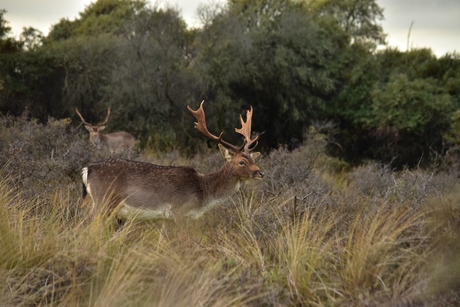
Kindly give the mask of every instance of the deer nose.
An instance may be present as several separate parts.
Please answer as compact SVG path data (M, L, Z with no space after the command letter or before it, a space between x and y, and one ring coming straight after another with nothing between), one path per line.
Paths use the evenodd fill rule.
M261 177L259 178L263 178L265 175L266 174L262 171L258 171L257 174Z

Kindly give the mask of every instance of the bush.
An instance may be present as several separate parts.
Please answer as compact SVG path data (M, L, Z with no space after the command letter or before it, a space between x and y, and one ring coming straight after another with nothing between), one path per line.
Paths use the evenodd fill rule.
M132 157L134 153L126 152L112 154L106 150L98 150L88 142L87 135L81 135L75 127L71 126L69 119L57 120L49 117L47 124L42 124L33 119L29 119L25 115L17 118L8 116L0 117L0 124L3 128L0 132L0 166L3 176L7 178L14 188L28 199L37 197L42 198L49 198L58 187L66 186L73 191L80 190L80 173L82 168L92 161L99 160L110 157Z

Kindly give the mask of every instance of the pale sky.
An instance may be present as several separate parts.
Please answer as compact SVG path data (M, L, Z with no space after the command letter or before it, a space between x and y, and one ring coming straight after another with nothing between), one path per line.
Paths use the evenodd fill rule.
M385 9L384 14L385 19L382 23L384 31L388 35L387 40L390 46L397 47L400 51L405 51L409 48L419 48L426 47L431 48L437 56L441 56L448 52L460 51L460 0L377 0L378 4ZM4 17L9 23L15 37L19 37L23 27L33 27L42 31L45 35L49 32L51 25L58 23L61 18L72 20L79 17L79 12L83 11L87 5L96 0L1 0L0 9L8 10ZM196 11L199 4L225 2L225 0L151 0L151 3L169 4L178 8L181 12L183 18L190 24L197 24ZM408 45L408 35L410 26L413 23Z
M460 53L460 0L377 0L377 3L384 8L384 16L385 20L382 23L384 31L387 35L387 41L390 46L398 47L399 50L406 51L409 44L409 49L414 48L431 48L437 56L442 56L448 52L451 53L455 51ZM413 23L408 44L408 35L411 22Z

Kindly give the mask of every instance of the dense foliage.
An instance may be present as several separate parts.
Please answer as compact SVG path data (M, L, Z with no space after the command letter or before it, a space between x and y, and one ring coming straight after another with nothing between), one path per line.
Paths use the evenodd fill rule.
M197 146L191 130L193 121L186 109L187 104L195 106L203 99L208 102L208 120L212 131L226 131L225 138L236 142L236 134L230 133L237 124L237 116L251 104L255 110L254 129L267 135L260 145L271 149L285 144L291 149L303 144L307 129L313 126L328 136L330 153L350 162L358 162L368 159L390 162L396 167L428 164L460 145L460 56L456 53L436 58L428 48L405 51L376 48L384 42L385 35L379 23L383 16L383 11L374 0L324 1L262 0L258 1L230 0L225 6L209 5L200 7L201 28L189 29L176 8L149 7L144 0L98 0L87 6L76 20L61 19L46 36L32 28L26 28L18 41L8 36L10 31L4 10L0 10L0 113L18 116L27 110L30 117L46 122L49 116L59 119L71 118L75 125L80 122L74 111L77 106L89 121L95 122L103 117L107 106L111 106L113 114L107 130L127 130L141 140L141 147L153 150L176 149L194 151Z

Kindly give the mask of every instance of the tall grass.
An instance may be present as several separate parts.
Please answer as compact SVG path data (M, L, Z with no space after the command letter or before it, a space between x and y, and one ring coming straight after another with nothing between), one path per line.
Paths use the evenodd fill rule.
M89 225L84 222L89 208L81 206L79 178L72 182L73 174L59 183L59 175L65 167L58 163L48 170L44 178L39 171L24 186L22 169L41 164L39 159L32 164L20 161L31 161L25 152L13 159L10 166L3 164L3 171L7 176L0 180L0 294L2 306L353 306L459 305L460 300L460 264L458 260L460 249L460 197L457 171L447 173L418 170L395 171L372 163L354 168L344 167L344 163L325 156L312 144L291 152L281 149L273 151L262 160L261 164L267 175L263 181L248 185L221 206L207 213L200 220L180 219L175 222L158 221L144 222L128 221L122 226L115 223L113 217L100 216ZM222 162L217 154L197 156L192 162L176 155L161 164L190 164L205 172L219 167ZM49 159L44 150L40 159ZM79 157L77 148L71 156ZM74 168L77 162L68 162ZM36 179L44 181L34 185Z
M116 226L111 217L101 217L88 226L78 220L84 213L68 212L81 210L78 197L67 192L55 192L54 201L46 206L51 210L35 210L44 205L41 200L20 200L21 196L13 193L6 181L0 183L0 275L3 281L0 286L0 292L5 306L65 305L71 306L199 306L291 305L332 306L346 305L405 304L416 302L431 302L441 299L450 302L456 294L454 289L447 293L434 286L433 281L446 273L446 266L434 266L434 256L438 257L440 240L452 231L448 222L442 230L432 222L460 200L457 193L434 207L437 198L432 198L416 210L404 203L390 206L385 202L347 211L338 207L348 205L342 202L332 206L298 209L298 215L288 215L285 207L294 206L293 198L282 196L266 200L259 191L249 189L237 195L225 206L209 213L200 220L181 220L176 223L160 222L128 222L121 227ZM451 268L448 286L455 284L453 277L458 277L458 263L452 262L446 263ZM450 248L445 248L443 254L447 256L458 245L457 238L449 237Z

